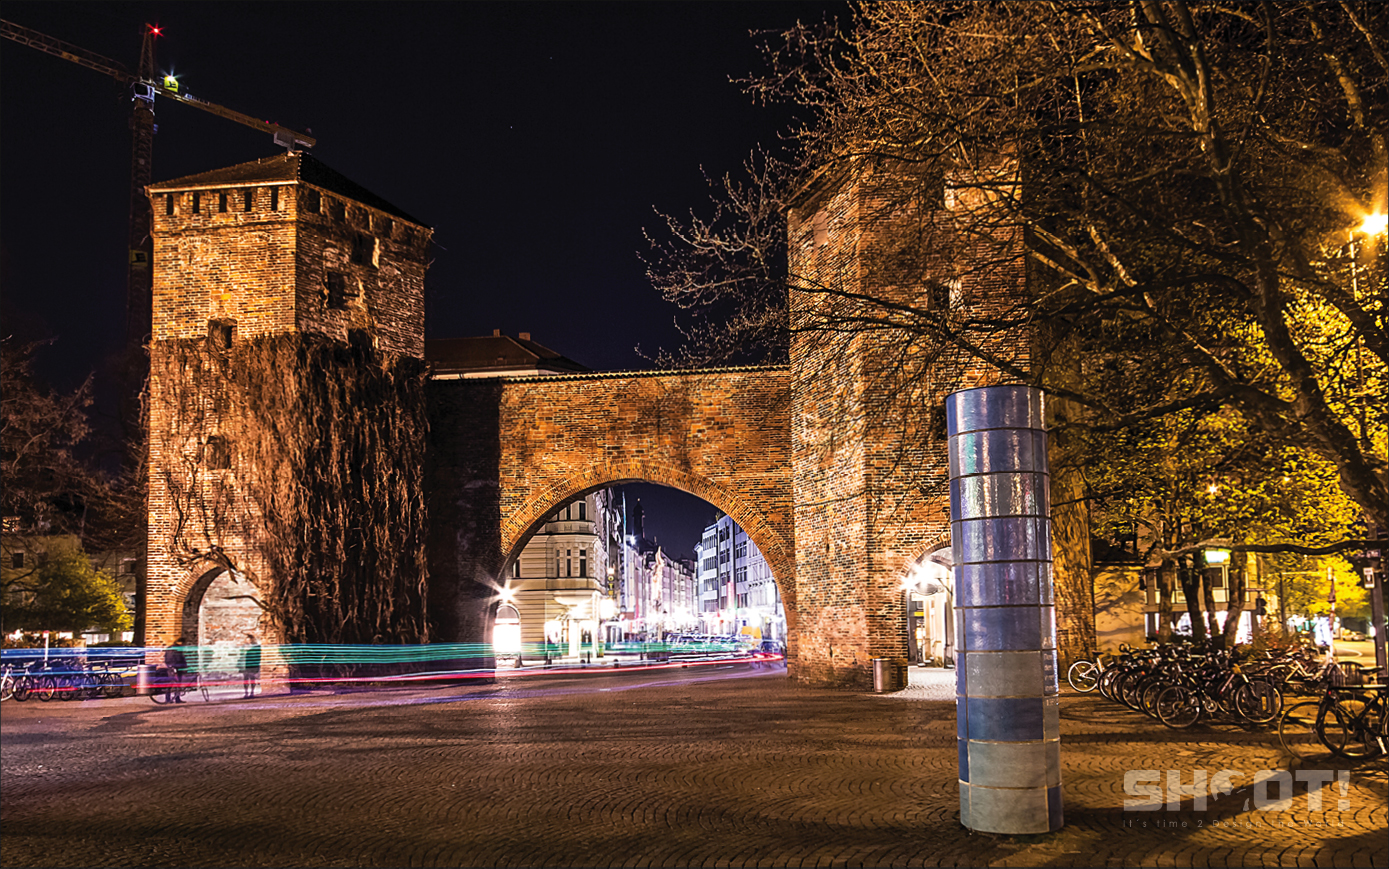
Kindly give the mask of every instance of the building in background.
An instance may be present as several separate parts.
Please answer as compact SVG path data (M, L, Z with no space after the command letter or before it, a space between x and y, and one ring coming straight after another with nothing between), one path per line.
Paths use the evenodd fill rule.
M695 549L700 623L703 633L718 636L742 635L760 639L786 640L785 616L776 582L763 555L744 530L726 515L720 515L704 532Z
M548 518L511 565L505 582L493 640L497 656L544 654L547 658L580 656L595 652L594 643L604 641L602 625L613 618L616 598L614 580L618 573L622 534L621 514L612 490L602 489L564 505Z

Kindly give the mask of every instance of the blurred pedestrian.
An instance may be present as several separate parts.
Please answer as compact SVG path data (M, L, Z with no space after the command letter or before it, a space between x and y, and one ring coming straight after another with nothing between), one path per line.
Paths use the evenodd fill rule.
M185 642L185 636L179 636L171 646L167 647L164 653L164 665L170 677L170 694L174 703L183 703L182 694L185 688L184 681L188 666L186 655L181 647Z
M241 653L240 667L243 684L243 698L253 698L260 675L262 651L257 639L252 635L246 635L251 642Z

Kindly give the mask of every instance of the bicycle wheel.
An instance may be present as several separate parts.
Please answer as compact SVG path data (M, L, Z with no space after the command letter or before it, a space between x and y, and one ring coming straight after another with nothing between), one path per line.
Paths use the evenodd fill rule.
M1088 693L1095 690L1099 683L1100 670L1093 661L1080 660L1072 664L1067 673L1068 682L1074 690L1083 693Z
M1288 708L1283 714L1279 723L1279 738L1284 750L1291 755L1300 759L1310 759L1326 755L1329 750L1326 744L1319 734L1318 722L1321 712L1321 701L1303 701Z
M1157 711L1156 702L1158 694L1173 683L1160 679L1152 679L1145 684L1141 693L1139 707L1142 712L1152 719L1157 720Z
M1135 672L1128 675L1118 686L1116 690L1116 696L1123 704L1136 711L1140 709L1141 692L1149 677L1145 672Z
M1172 685L1160 692L1155 702L1158 719L1165 725L1174 729L1185 729L1191 727L1201 718L1202 710L1200 698L1196 692L1182 685Z
M14 680L7 671L0 676L0 702L10 699L13 695L14 691Z
M15 679L14 683L13 694L14 699L18 702L24 702L31 696L32 690L32 684L31 677L25 675L21 675Z
M53 699L57 690L56 680L51 676L44 675L35 678L31 694L44 703Z
M69 675L54 677L58 699L64 701L70 701L81 698L82 693L80 685L77 679Z
M1379 754L1379 722L1374 714L1374 709L1363 697L1341 697L1328 711L1336 713L1340 718L1340 728L1334 731L1335 739L1328 733L1328 745L1334 754L1351 758L1365 758Z
M124 692L124 684L118 675L114 673L102 673L99 677L99 689L103 696L109 699L114 699L123 696Z
M1110 700L1115 700L1115 687L1119 679L1123 675L1123 671L1115 669L1111 669L1104 672L1101 676L1097 687L1102 696Z
M1283 698L1275 686L1260 679L1255 679L1237 687L1233 698L1235 711L1252 724L1268 724L1278 719L1283 707Z

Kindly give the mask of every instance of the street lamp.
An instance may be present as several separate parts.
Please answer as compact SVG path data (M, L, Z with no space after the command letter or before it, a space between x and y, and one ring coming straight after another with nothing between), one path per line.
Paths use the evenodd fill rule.
M1357 237L1372 238L1384 233L1389 226L1389 216L1382 212L1365 214L1359 227L1351 232L1349 242L1353 302L1359 308L1359 261L1363 243ZM1389 677L1389 647L1387 647L1385 611L1383 588L1370 587L1371 625L1374 642L1376 666L1382 676ZM1371 446L1367 420L1367 394L1362 356L1362 339L1357 331L1355 346L1355 364L1357 376L1357 403L1360 444L1362 449L1369 451ZM1364 521L1367 540L1379 540L1379 530L1366 513ZM1375 577L1371 566L1371 580Z

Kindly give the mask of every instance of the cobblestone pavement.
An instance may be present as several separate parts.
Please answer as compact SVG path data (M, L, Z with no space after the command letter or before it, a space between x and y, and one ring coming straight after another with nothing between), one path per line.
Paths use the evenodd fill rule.
M741 666L655 673L551 674L496 684L238 699L165 707L134 697L111 701L5 703L0 712L0 864L11 865L357 866L1092 866L1386 866L1386 780L1383 762L1350 767L1319 763L1331 778L1316 809L1300 783L1284 805L1258 809L1264 791L1283 798L1275 783L1250 785L1257 771L1289 769L1273 734L1218 726L1180 737L1094 695L1065 694L1061 703L1066 826L1056 834L1029 836L974 835L959 826L954 709L947 672L914 671L908 691L881 695L800 688L770 669L747 671ZM1210 799L1203 812L1190 795L1156 811L1125 810L1125 770L1176 770L1187 785L1198 771L1237 770L1233 792Z

